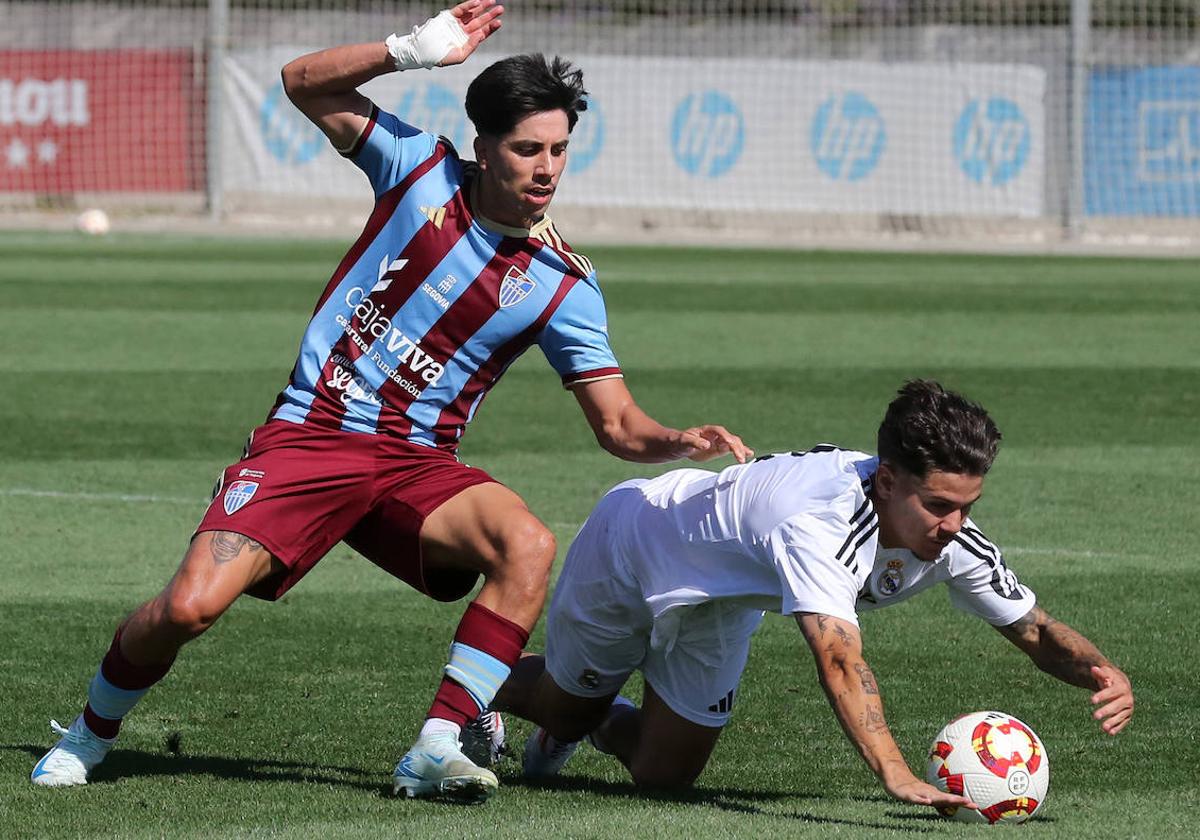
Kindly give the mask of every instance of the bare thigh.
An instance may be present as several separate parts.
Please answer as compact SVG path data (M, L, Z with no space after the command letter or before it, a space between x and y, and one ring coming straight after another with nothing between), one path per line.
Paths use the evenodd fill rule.
M420 535L422 556L426 569L463 569L483 573L485 583L476 600L484 606L530 630L541 613L555 551L554 536L532 513L516 493L498 483L485 483L467 488L439 506L425 518Z
M647 682L642 706L635 720L628 720L629 724L636 726L636 738L627 756L622 756L637 785L652 788L678 788L691 786L705 767L722 731L722 727L709 727L691 722L672 711ZM613 720L614 727L621 727L621 718Z
M283 565L264 546L247 537L230 531L205 531L193 539L178 569L159 595L136 610L123 625L121 643L122 651L133 663L142 664L168 661L183 644L207 630L244 591L270 574L283 570Z

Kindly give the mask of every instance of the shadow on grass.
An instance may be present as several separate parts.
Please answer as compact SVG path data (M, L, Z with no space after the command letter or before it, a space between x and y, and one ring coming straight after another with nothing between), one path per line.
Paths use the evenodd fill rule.
M765 810L754 803L768 803L794 799L825 800L824 794L802 791L757 791L723 787L700 787L683 791L655 791L639 789L630 782L611 782L581 777L562 777L537 781L505 776L501 779L504 787L530 790L573 792L667 803L690 804L710 807L729 812L794 820L815 825L843 825L869 829L927 833L935 831L932 827L874 822L868 820L846 819L821 815L799 810ZM891 797L881 796L854 797L854 801L892 802ZM887 812L890 817L898 816L900 812ZM940 820L935 814L930 819Z
M163 776L204 775L234 781L320 784L356 789L382 796L390 796L390 781L380 772L354 767L290 761L239 759L215 756L155 753L137 750L115 749L93 773L88 783L101 785L131 778ZM900 825L825 816L797 810L765 810L755 803L769 803L792 799L825 800L824 794L804 791L758 791L724 787L700 787L683 791L650 791L637 789L631 782L612 782L581 777L564 777L535 781L505 774L502 779L504 787L546 792L561 791L649 801L706 806L727 812L795 820L803 823L852 826L860 828L927 833L935 829L921 825ZM33 763L44 754L46 746L27 744L0 744L0 751L25 753ZM913 822L931 822L941 820L936 815L903 811L887 811L887 817ZM891 802L890 798L875 794L852 798L864 802Z
M357 789L384 795L390 793L390 777L382 771L366 771L361 768L300 762L230 758L219 756L156 753L137 750L114 749L89 778L89 784L103 784L131 778L162 776L205 775L228 780L260 782L282 782L329 785ZM34 763L46 752L46 746L0 744L0 751L25 752Z
M887 812L887 816L895 819L911 821L944 822L947 820L935 813L918 811L906 811L894 810ZM1056 822L1055 817L1047 817L1040 814L1033 819L1039 823L1051 823Z

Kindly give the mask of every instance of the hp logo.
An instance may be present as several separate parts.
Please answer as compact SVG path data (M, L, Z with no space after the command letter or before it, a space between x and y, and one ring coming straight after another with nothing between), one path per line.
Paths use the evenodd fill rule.
M605 138L605 122L603 112L595 98L589 96L587 100L587 110L581 114L572 134L569 146L568 171L573 173L582 172L591 166L602 150Z
M726 95L718 91L711 90L689 95L676 107L671 126L672 149L676 163L689 174L715 178L730 170L741 156L745 137L743 116L735 103Z
M886 145L886 128L879 111L871 101L858 92L847 92L839 96L834 96L825 100L816 111L812 124L810 141L813 154L820 170L834 180L856 181L865 177L877 166Z
M327 145L323 133L302 114L292 106L285 96L282 83L277 83L266 95L259 111L260 128L265 146L271 155L284 164L301 165L313 160Z
M466 120L456 94L440 84L431 83L414 87L406 92L400 100L395 113L402 121L429 133L446 137L458 150L463 150L469 139Z
M974 99L967 104L955 125L953 140L955 154L964 173L975 182L999 187L1012 180L1022 171L1030 151L1032 136L1028 122L1020 108L1009 99L992 97L986 100Z

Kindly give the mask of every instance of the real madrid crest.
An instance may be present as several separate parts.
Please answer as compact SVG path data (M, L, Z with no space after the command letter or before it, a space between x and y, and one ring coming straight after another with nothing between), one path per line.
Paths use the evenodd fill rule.
M887 567L881 574L878 580L878 588L880 595L889 596L896 594L902 587L904 582L903 577L904 560L895 559L887 562Z
M501 283L499 290L499 304L501 308L507 308L518 304L525 299L536 286L536 282L515 266L510 266Z

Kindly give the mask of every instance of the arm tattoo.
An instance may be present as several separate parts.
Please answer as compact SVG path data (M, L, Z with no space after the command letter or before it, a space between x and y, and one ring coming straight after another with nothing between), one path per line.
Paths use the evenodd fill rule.
M871 670L864 663L856 663L854 666L855 671L859 674L864 694L875 695L879 694L878 686Z
M214 561L218 564L226 563L236 558L241 552L243 548L248 548L252 551L257 551L263 548L261 544L249 538L237 533L225 531L215 532L211 545L211 550Z
M890 731L882 714L882 710L879 706L868 703L862 716L860 716L860 721L866 731L873 734L886 732Z
M828 617L823 615L817 615L816 618L819 634L824 637L827 627Z
M853 642L852 638L848 632L838 623L834 628L834 632L843 643L847 646L852 646Z
M1030 612L1015 622L1002 628L1004 634L1030 656L1040 669L1068 683L1087 688L1095 688L1095 682L1090 673L1091 666L1106 664L1107 660L1091 642L1068 625L1055 619L1036 605Z

